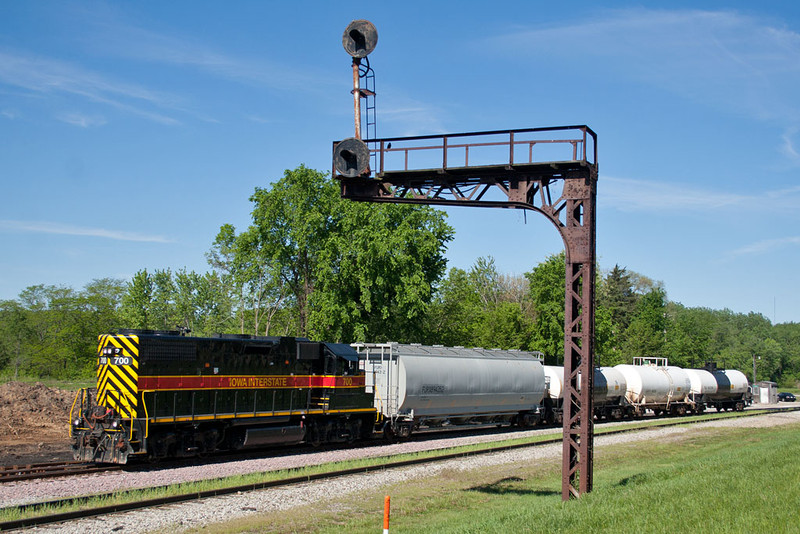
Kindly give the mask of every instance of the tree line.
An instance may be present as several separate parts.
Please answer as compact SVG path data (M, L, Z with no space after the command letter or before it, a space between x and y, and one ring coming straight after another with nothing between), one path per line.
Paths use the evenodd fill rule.
M337 183L322 173L300 165L267 189L257 189L252 196L252 223L243 230L224 224L206 253L210 271L202 273L180 269L139 270L131 280L102 279L92 281L82 289L40 285L25 288L15 300L0 301L0 376L90 377L96 362L97 335L120 328L179 330L197 335L224 333L301 336L330 341L391 341L491 348L513 348L543 351L547 363L563 364L564 252L551 256L522 275L500 274L491 256L479 257L469 269L446 268L445 248L455 235L443 212L424 206L360 203L340 199ZM595 349L597 365L629 364L634 357L662 357L681 367L701 367L710 360L722 367L739 369L752 379L754 363L758 380L774 380L787 387L800 380L800 323L774 324L760 314L687 307L669 300L663 284L617 265L605 271L598 266L596 285Z

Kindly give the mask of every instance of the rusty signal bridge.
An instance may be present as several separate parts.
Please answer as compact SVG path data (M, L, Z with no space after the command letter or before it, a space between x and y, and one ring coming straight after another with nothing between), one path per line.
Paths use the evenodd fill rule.
M333 143L334 175L341 183L342 197L359 201L526 209L541 213L554 224L564 241L566 260L566 279L565 324L562 498L566 500L593 490L593 424L594 316L596 233L597 136L588 126L568 126L360 140L358 136ZM582 389L577 388L582 375Z

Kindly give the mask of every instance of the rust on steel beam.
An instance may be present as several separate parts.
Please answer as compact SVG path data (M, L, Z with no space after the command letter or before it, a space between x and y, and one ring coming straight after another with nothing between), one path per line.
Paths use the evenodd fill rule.
M591 177L578 174L566 177L564 186L566 201L566 224L561 230L566 252L565 309L565 331L563 425L562 482L562 498L566 500L591 491L593 484L593 441L594 431L592 398L594 367L594 308L596 241L595 219L596 197L596 180Z
M355 136L356 139L361 139L361 95L359 70L360 66L360 58L354 57L352 61L353 79L353 88L352 92L354 100L354 114Z
M555 127L366 140L378 148L370 153L363 142L356 147L351 139L333 143L334 175L340 182L342 197L360 201L527 209L541 213L555 225L563 239L566 259L564 347L564 386L562 498L567 500L593 490L593 437L594 313L596 237L597 136L588 126ZM374 156L378 163L374 175L363 160Z

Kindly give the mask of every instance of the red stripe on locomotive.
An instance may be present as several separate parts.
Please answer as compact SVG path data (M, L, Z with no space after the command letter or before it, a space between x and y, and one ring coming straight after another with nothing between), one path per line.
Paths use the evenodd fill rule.
M190 389L244 389L267 388L273 389L290 388L338 388L365 387L365 376L235 376L223 375L221 376L139 376L139 390Z

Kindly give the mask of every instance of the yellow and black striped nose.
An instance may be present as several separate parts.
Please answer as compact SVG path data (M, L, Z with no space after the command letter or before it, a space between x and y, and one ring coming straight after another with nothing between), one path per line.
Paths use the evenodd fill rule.
M135 335L99 335L97 379L97 394L98 404L114 410L124 418L136 418L138 405L139 338Z

